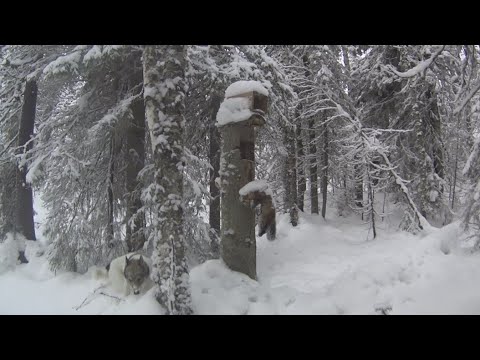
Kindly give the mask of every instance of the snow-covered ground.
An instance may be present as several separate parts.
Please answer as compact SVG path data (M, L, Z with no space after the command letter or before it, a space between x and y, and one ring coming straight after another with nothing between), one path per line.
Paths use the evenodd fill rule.
M338 219L325 222L321 219L303 215L300 227L291 230L283 217L279 227L279 239L273 243L263 238L258 240L258 283L244 276L230 271L219 261L211 261L194 268L191 274L196 313L204 314L376 314L375 308L391 308L390 314L480 314L480 254L468 255L454 246L459 224L454 223L423 238L400 232L383 233L374 241L365 241L365 226L352 224L352 219L344 221Z
M454 223L423 236L416 236L398 231L386 221L380 224L379 236L374 240L367 240L368 226L353 216L345 218L335 216L333 209L325 221L318 216L302 215L297 229L289 227L287 216L277 216L277 240L270 242L264 237L257 239L257 264L258 282L231 271L220 260L212 260L193 268L190 274L194 310L198 314L374 314L384 309L390 314L480 314L480 254L470 254L458 247L459 223ZM52 273L49 269L44 255L35 256L42 245L29 242L27 250L31 260L29 264L18 265L0 274L0 314L162 314L161 310L154 299L153 289L143 296L120 297L108 288L99 288L102 281L93 279L90 274Z

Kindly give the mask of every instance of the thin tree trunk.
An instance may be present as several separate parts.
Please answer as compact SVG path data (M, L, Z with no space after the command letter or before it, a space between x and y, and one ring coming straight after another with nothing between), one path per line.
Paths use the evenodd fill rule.
M455 156L454 173L453 186L450 182L450 188L449 197L449 201L451 196L451 207L454 211L455 201L456 184L457 180L458 162L458 155L460 142L459 138L459 134L457 131L456 145ZM457 128L459 129L460 124L461 114L457 114Z
M361 165L357 164L354 165L354 169L355 195L355 203L358 209L359 210L363 208L363 179L361 173ZM359 161L356 158L355 161ZM363 218L363 212L362 214L362 220Z
M386 203L387 191L384 191L384 196L382 210L382 222L384 221L385 213L385 207Z
M472 149L474 143L473 130L472 120L470 116L468 114L465 118L466 134L466 148L468 149Z
M107 235L107 241L109 248L113 247L114 233L114 199L113 192L114 174L115 166L114 168L115 152L115 134L112 133L111 136L110 151L109 170L109 174L107 187L108 203L108 212Z
M143 206L140 198L142 184L138 178L139 172L143 169L145 161L145 108L143 98L138 98L132 103L131 108L133 117L128 129L126 141L127 141L127 160L126 179L127 201L126 226L126 241L129 252L137 251L142 249L146 240L144 235L145 219L143 214L136 214L138 210ZM133 226L131 219L134 215Z
M444 163L444 153L442 144L440 139L442 138L441 120L436 97L434 91L433 87L429 86L427 93L428 109L429 109L428 113L431 121L430 122L432 126L433 130L433 135L434 139L432 139L434 144L433 149L433 157L434 169L437 175L443 180L445 176ZM441 192L445 191L444 190L442 185Z
M420 95L420 100L423 104L422 121L418 121L415 125L417 129L415 132L416 136L416 141L415 148L417 157L421 159L426 159L419 162L420 166L416 166L419 180L417 187L418 196L417 200L420 212L424 217L433 219L442 214L442 205L441 198L444 192L443 185L440 181L437 185L441 196L439 196L433 205L430 199L430 193L432 189L437 190L437 187L432 187L431 174L436 173L442 180L444 177L443 152L440 138L441 134L440 119L434 88L429 84L424 82L424 91Z
M455 156L454 175L453 183L451 193L452 194L451 205L452 210L454 210L455 202L455 195L457 178L458 164L458 154L459 142L457 138L456 151Z
M345 67L346 70L348 74L350 74L351 68L349 59L349 55L347 46L343 45L341 46L342 50L342 55ZM357 207L362 206L361 202L359 205L358 198L360 197L360 199L363 200L363 190L361 198L359 195L358 187L356 185L357 183L355 179L356 179L357 173L357 167L354 166L354 193L355 203ZM347 184L347 180L348 166L346 163L344 166L343 187L345 192L344 191L345 196L348 196ZM347 90L350 91L349 87L349 83L347 83ZM363 214L362 217L363 219Z
M319 214L318 193L318 185L317 162L317 153L316 140L315 121L313 118L309 120L309 137L310 141L309 145L310 149L310 188L311 210L311 214Z
M155 183L153 198L155 202L154 237L154 246L152 278L157 286L156 299L165 309L167 314L192 314L189 274L185 253L183 195L184 139L184 119L183 115L186 84L184 70L186 66L186 47L177 45L167 46L145 46L143 57L144 81L144 90L146 118L150 134L155 171L154 179Z
M372 181L369 176L368 191L368 193L371 210L370 208L370 219L372 227L373 233L373 237L375 240L376 236L376 227L375 220L374 201L374 190L372 187Z
M296 131L297 149L297 167L298 187L297 194L298 196L297 201L298 209L303 212L304 210L304 196L306 189L306 182L304 166L304 148L301 129L302 125L302 121L298 120Z
M348 72L350 72L350 64L348 52L347 46L343 45L341 46L342 50L342 54L345 66Z
M297 179L296 164L295 141L295 134L294 129L286 126L285 130L285 142L287 151L287 155L285 161L285 185L286 191L285 198L286 208L289 213L290 217L290 222L294 227L298 225L298 218L297 195Z
M209 187L210 195L209 218L210 227L214 232L211 244L211 250L214 258L219 258L219 245L220 223L220 191L217 184L215 183L215 179L219 177L220 163L220 135L217 126L215 125L216 121L216 116L218 112L222 98L215 91L212 95L210 106L211 108L209 135L210 142L209 145L209 160L212 167L210 170L210 178Z
M28 240L36 240L34 224L33 197L31 186L26 181L27 165L23 165L17 170L16 191L17 196L16 209L16 231L23 235ZM18 143L19 147L21 147L23 152L27 152L32 149L33 145L31 138L33 136L35 119L37 92L38 92L36 80L27 80L24 93L24 99L21 116ZM23 251L19 251L19 258L22 263L28 262Z
M323 140L322 169L322 182L321 186L322 192L322 216L325 220L326 210L328 190L328 164L329 166L328 159L328 127L325 121L322 125L323 136Z

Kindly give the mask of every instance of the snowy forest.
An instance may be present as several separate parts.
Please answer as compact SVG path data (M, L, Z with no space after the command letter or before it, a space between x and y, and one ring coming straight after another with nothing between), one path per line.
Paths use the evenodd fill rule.
M433 314L480 314L480 90L480 46L474 45L6 45L0 45L0 293L0 314Z

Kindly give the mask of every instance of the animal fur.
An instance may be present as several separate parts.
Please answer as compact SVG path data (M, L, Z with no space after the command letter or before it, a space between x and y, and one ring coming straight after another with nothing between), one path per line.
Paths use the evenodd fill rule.
M108 284L117 292L125 296L129 296L132 292L136 295L147 292L153 285L153 281L150 279L151 269L151 259L136 253L129 253L129 254L116 258L104 269L96 268L93 270L94 278L99 279L104 278L108 278Z
M260 215L258 224L259 228L258 236L260 237L267 233L267 239L271 241L275 240L276 236L276 213L272 198L271 196L262 191L254 191L242 196L242 201L245 203L249 203L252 208L254 208L260 204Z

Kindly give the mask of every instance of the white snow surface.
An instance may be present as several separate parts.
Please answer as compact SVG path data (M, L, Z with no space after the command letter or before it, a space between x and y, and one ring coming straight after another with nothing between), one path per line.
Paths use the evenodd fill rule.
M238 81L233 83L226 89L225 94L225 98L228 98L252 91L255 91L268 97L268 90L258 81L249 80L251 81Z
M460 230L459 221L441 228L414 235L396 230L399 216L395 211L383 221L378 220L378 238L367 241L368 226L355 216L337 218L334 209L328 209L326 221L318 216L301 214L299 227L292 228L286 215L277 215L277 239L269 242L265 237L257 238L257 282L245 275L229 270L221 260L210 260L191 269L190 278L193 306L196 314L376 314L375 308L380 306L391 307L390 314L480 314L480 254L468 252L459 245ZM38 231L39 242L26 241L26 253L31 262L27 264L13 264L6 261L0 275L0 314L161 314L164 312L154 299L155 287L142 296L130 295L124 298L108 287L101 288L103 282L92 276L93 271L83 275L66 272L53 273L49 269L43 250L46 242ZM0 245L0 258L13 249L10 243Z
M268 195L272 196L273 198L273 194L271 191L268 186L268 183L264 180L255 180L248 183L239 190L239 194L243 196L248 194L249 193L257 191L264 192Z
M249 107L249 101L247 98L240 97L234 98L225 99L220 106L216 119L217 119L217 126L222 126L231 123L239 122L244 121L249 119L253 114Z
M216 117L217 121L216 126L222 126L231 123L239 122L247 120L254 114L250 109L249 99L241 97L234 97L248 92L255 91L268 97L268 91L259 81L237 81L228 87L225 92L225 99L220 106L219 110Z

